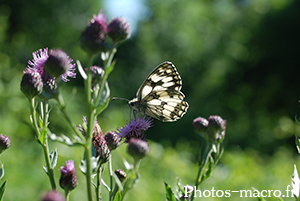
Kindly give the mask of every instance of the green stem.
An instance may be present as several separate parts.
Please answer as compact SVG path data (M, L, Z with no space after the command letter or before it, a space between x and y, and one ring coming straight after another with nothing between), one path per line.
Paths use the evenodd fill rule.
M92 137L93 129L95 118L95 111L92 106L91 97L91 73L90 68L88 68L87 73L87 78L85 81L85 87L87 111L87 127L86 138L85 149L86 169L86 177L87 193L88 201L93 201L92 190L92 177L91 179L92 173L92 167L91 163L92 151ZM92 62L92 55L89 55L88 58L90 65Z
M68 190L65 190L65 201L69 201L69 196L70 194Z
M93 103L97 104L100 100L101 96L105 86L106 81L110 73L113 69L112 66L108 71L107 69L111 66L112 62L112 60L117 50L115 49L117 48L113 48L109 53L109 55L108 59L103 61L104 63L105 74L104 75L102 80L100 84L100 88L97 94L97 97L95 98L95 102ZM94 109L95 108L99 105L94 105Z
M84 142L85 140L83 136L79 130L77 128L75 124L71 119L68 114L66 110L66 106L63 99L62 94L61 96L60 92L57 98L58 104L59 102L59 107L65 118L77 136Z
M45 160L47 169L47 174L49 178L52 189L53 190L57 189L56 188L56 186L54 178L53 169L52 169L50 160L49 156L49 152L47 140L46 139L46 143L43 145L42 145L44 153Z
M113 156L110 156L110 158L108 162L109 164L109 170L110 184L109 200L110 201L112 201L114 195L113 192L113 177L112 173L113 175L112 170L112 161L111 163L112 159L111 157Z
M206 141L206 145L204 153L202 155L201 164L200 162L199 167L197 177L195 184L196 189L197 189L201 182L201 178L202 178L203 171L206 165L213 150L212 148L213 144L208 140ZM191 201L195 200L194 199L194 191L191 196ZM204 157L204 161L203 159Z
M38 128L37 119L35 107L35 99L33 98L31 99L29 99L30 105L31 115L31 119L33 126L34 129L36 134L36 138L38 139L40 135L39 126Z
M100 165L97 171L97 178L96 193L96 199L97 201L101 200L101 180L102 174L101 165Z
M134 168L131 170L130 171L127 178L126 182L125 182L123 191L121 193L121 197L120 201L122 201L124 199L125 195L129 190L133 188L134 183L136 182L139 177L138 168L139 170L140 161L142 160L135 160L134 163Z

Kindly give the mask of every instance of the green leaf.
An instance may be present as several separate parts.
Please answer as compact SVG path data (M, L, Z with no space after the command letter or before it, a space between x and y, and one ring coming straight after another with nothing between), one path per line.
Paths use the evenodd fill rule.
M126 170L129 170L133 169L133 165L129 163L126 159L123 159L124 167L125 165Z
M111 191L110 187L106 184L104 180L101 178L101 182L106 189L110 192Z
M105 103L106 103L110 96L110 89L108 85L108 82L105 82L104 87L102 93L100 97L100 99L97 105L97 107L99 107L103 105Z
M54 133L49 132L49 138L54 141L56 141L68 146L83 145L83 143L81 139L77 136L74 136L74 140L73 141L68 137L62 134L63 135L58 136Z
M170 186L165 182L164 181L166 193L166 199L169 201L176 201L174 194Z
M48 130L47 127L42 127L41 132L40 130L40 135L38 139L41 144L44 145L46 144Z
M259 197L256 198L260 201L267 201L262 197L261 196L259 193ZM259 192L256 188L252 187L252 190L255 191Z
M300 138L299 137L295 135L295 141L297 150L300 155Z
M121 197L120 191L118 191L115 196L114 199L114 201L121 201L122 200Z
M79 60L76 61L78 70L84 80L88 79L87 78L87 76Z
M49 157L50 159L51 170L52 169L54 169L56 167L57 163L58 156L56 147L55 150L51 153Z
M94 157L91 157L91 161L92 171L94 173L96 172L98 168L97 161L98 159ZM81 159L80 171L81 169L82 173L86 174L86 169L87 169L86 165L86 161L84 158L82 161Z
M6 189L7 180L1 185L0 190L0 200L2 201L3 200L3 196Z
M297 169L295 164L294 166L294 170L292 178L292 188L293 196L294 194L295 198L299 198L299 190L300 190L299 188L300 182Z
M0 170L0 180L4 175L4 166L0 160L1 167Z
M123 191L123 186L117 175L113 172L113 175L112 175L114 178L116 183L121 191Z

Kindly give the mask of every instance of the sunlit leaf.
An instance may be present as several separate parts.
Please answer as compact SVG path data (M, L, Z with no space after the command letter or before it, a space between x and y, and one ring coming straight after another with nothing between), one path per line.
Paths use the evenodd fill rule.
M83 79L86 80L87 78L87 76L79 60L76 61L78 70Z
M170 186L165 182L164 181L165 186L166 198L168 201L176 201L174 194Z
M298 153L300 154L300 138L299 137L295 135L295 142Z
M0 180L4 175L4 166L0 160L1 167L0 170Z
M6 187L7 181L6 181L1 185L0 190L0 200L2 201L3 200L3 196L6 189Z
M52 169L54 169L55 168L57 164L58 154L57 153L57 149L56 149L50 154L49 159L50 157L50 164Z
M292 192L296 198L299 198L299 188L300 182L297 169L295 164L294 166L294 170L292 178Z

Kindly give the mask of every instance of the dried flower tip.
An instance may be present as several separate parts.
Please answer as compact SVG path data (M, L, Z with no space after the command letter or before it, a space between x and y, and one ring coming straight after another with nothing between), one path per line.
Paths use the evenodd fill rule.
M130 34L130 27L128 23L125 18L121 17L119 17L114 19L109 23L108 28L108 35L115 43L120 42L128 38L129 38Z
M128 143L127 150L128 154L132 156L133 157L135 161L137 161L141 159L147 155L149 151L149 146L147 142L143 140L134 138L131 138Z
M64 196L59 193L55 190L51 191L45 194L43 198L42 197L41 201L65 201Z
M202 117L197 117L197 118L193 120L193 125L195 132L200 133L204 133L208 130L207 129L209 123L208 120Z
M67 161L65 166L62 166L60 170L61 172L61 176L59 181L60 183L60 185L64 190L69 191L73 190L77 185L78 184L77 175L76 176L74 161L72 160L68 160L70 161Z
M55 50L51 50L49 54L49 56L44 65L46 72L54 77L58 77L63 74L64 74L68 71L69 67L69 56L63 51L59 49Z
M125 180L126 178L126 172L124 170L120 169L116 169L115 171L114 169L114 172L117 176L121 182Z
M10 146L10 141L9 137L8 137L5 135L1 134L0 137L0 154L5 150L9 148Z
M110 131L108 131L105 135L104 137L106 142L107 142L108 146L111 151L115 149L119 146L120 141L120 137L114 132Z
M24 72L20 86L21 91L30 99L38 95L42 92L43 88L43 84L41 76L38 72L37 70L33 69L27 68Z
M105 38L106 38L107 28L106 18L104 14L103 14L101 10L98 15L94 15L93 19L91 19L86 28L82 33L80 39L80 41L82 49L91 54L95 54L106 49Z

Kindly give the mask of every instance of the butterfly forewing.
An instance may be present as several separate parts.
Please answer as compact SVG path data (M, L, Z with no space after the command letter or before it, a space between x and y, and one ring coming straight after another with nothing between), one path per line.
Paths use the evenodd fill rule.
M137 93L137 97L131 101L129 101L129 105L137 111L162 121L175 121L183 116L186 112L188 107L188 103L183 100L185 96L180 90L182 85L180 76L177 71L174 65L170 62L164 62L154 69L146 79L142 85L139 89Z

